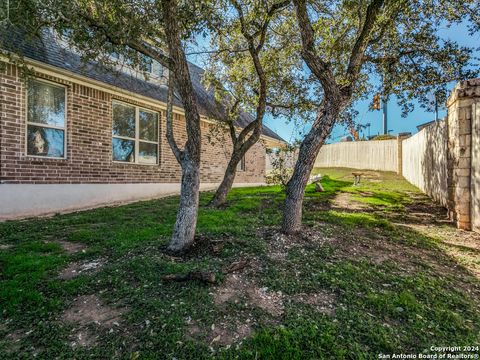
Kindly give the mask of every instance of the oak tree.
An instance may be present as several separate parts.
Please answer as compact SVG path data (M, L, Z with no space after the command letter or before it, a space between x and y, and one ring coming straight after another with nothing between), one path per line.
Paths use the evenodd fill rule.
M232 146L232 151L221 183L211 201L211 205L218 206L223 204L233 184L238 166L247 153L261 138L265 114L272 111L274 103L285 103L293 97L294 92L301 93L307 90L302 81L300 56L290 51L283 38L277 37L274 30L282 26L285 20L283 12L290 3L290 0L256 1L222 0L217 2L217 14L209 24L211 43L209 66L205 79L206 84L214 89L218 100L226 109L226 115L219 121L220 129L219 133L221 142L225 133L229 135ZM250 121L243 129L237 130L237 120L242 116ZM291 110L296 108L290 105Z
M205 8L211 4L207 1L197 3L177 0L136 1L120 0L79 0L66 2L58 0L19 0L17 6L9 15L8 21L2 24L3 38L8 38L7 32L17 35L19 31L25 37L34 37L46 29L53 31L71 46L77 53L81 54L85 62L92 60L108 65L114 63L109 55L113 53L119 54L132 65L145 66L145 57L155 60L169 70L169 99L167 119L167 136L169 144L182 170L180 202L172 237L169 247L171 251L184 251L193 243L198 213L200 179L199 175L201 144L200 119L187 61L184 50L184 41L188 40L202 24L202 14L206 13ZM172 124L172 103L174 86L180 97L185 111L187 140L184 146L178 145L173 135ZM10 46L10 53L16 49Z
M294 0L296 27L291 31L298 35L299 50L308 70L321 86L315 118L299 149L299 153L292 177L287 185L282 227L284 233L293 233L300 230L304 192L318 153L336 123L351 106L353 101L380 90L384 96L396 94L407 110L412 106L413 99L424 99L427 93L445 87L445 83L475 76L477 72L473 64L472 47L466 47L440 36L439 28L470 20L470 31L478 31L478 2L473 0L461 1L419 0L363 0L359 1L343 0L318 1L314 0Z

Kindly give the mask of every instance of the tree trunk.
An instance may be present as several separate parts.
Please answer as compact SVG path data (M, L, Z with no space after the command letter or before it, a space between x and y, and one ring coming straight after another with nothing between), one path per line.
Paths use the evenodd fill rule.
M193 244L197 221L199 202L199 189L200 185L199 168L194 162L184 160L182 168L182 175L180 201L175 225L171 241L168 247L169 250L175 252L180 252L189 248Z
M196 100L185 54L182 46L176 0L162 0L162 4L165 23L166 42L172 63L169 79L173 76L175 84L184 106L187 137L187 141L183 150L179 149L173 136L173 128L172 121L173 83L169 81L169 89L167 105L167 136L169 144L177 160L181 166L182 172L180 201L173 233L168 249L175 252L186 251L194 241L198 212L200 179L199 175L201 147L201 141L200 118L197 107Z
M317 113L317 116L312 128L305 138L300 147L298 157L292 177L287 184L283 215L282 232L286 234L292 234L298 232L301 227L304 192L306 187L318 153L321 147L331 131L338 115L339 111L337 106L322 107Z
M231 156L225 172L224 177L213 198L210 202L210 205L217 207L225 203L227 196L233 185L236 174L238 164L255 143L257 143L260 138L263 118L265 110L265 101L260 99L260 103L257 108L257 118L245 128L243 129L238 138L234 139L232 133L232 139L234 144ZM254 129L252 134L245 142L244 139L252 128ZM261 95L261 99L265 99L265 97Z
M304 192L318 153L325 140L330 133L341 110L347 105L351 98L354 85L358 78L364 59L364 54L369 42L370 36L385 0L374 0L368 5L365 20L356 40L351 54L345 78L349 84L341 86L338 84L330 63L326 61L317 53L314 29L310 20L306 0L294 0L297 20L302 42L302 56L309 68L321 83L324 93L323 102L317 113L317 117L310 131L301 144L298 159L292 177L287 185L285 206L283 217L282 232L289 234L299 231L301 226Z
M248 49L259 81L258 92L258 97L255 120L246 126L237 137L233 119L230 123L230 134L233 144L233 150L222 181L213 198L209 204L217 207L225 203L228 194L232 188L236 173L238 163L242 160L248 150L260 139L263 127L263 119L265 114L267 101L267 76L260 60L259 55L265 44L266 34L271 18L276 12L287 6L290 2L278 3L269 8L267 18L261 27L263 29L256 35L250 34L245 23L245 19L240 5L236 1L232 1L233 5L237 10L241 25L241 31L248 44ZM258 44L255 43L255 36L259 36ZM252 130L253 132L245 141L245 139Z
M241 160L243 156L238 155L236 154L232 154L231 158L228 164L222 181L220 185L217 189L213 198L210 202L210 205L216 207L223 205L226 201L227 196L231 189L233 185L235 178L238 164Z

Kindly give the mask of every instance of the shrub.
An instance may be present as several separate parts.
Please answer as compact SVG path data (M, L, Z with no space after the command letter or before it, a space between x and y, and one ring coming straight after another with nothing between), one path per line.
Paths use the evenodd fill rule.
M384 135L379 135L373 138L372 140L387 140L396 139L396 137L392 135L386 134L382 134Z

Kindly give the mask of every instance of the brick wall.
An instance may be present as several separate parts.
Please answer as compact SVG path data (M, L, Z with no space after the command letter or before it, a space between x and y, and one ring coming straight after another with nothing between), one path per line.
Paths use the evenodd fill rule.
M39 74L38 76L67 86L67 120L66 125L67 159L36 158L26 155L25 145L26 139L26 89L17 68L12 65L8 65L0 73L0 183L42 184L59 183L130 183L179 182L181 174L179 165L169 147L165 134L165 115L161 108L151 106L142 102L120 97L106 91L102 91L77 83ZM160 142L159 165L144 165L125 163L116 163L112 161L112 100L119 100L160 112ZM222 180L224 170L228 161L231 147L228 134L223 142L216 142L214 146L208 140L208 135L211 124L202 121L202 149L201 182L218 182ZM265 147L260 141L246 154L246 171L237 172L236 182L264 182L265 164ZM185 122L182 115L174 114L174 134L180 146L186 142Z

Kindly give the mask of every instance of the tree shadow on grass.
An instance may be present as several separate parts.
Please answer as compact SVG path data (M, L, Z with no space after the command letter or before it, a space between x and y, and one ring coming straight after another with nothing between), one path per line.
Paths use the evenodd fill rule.
M363 217L357 213L341 213L329 211L327 216L315 216L315 221L310 222L309 233L316 232L323 234L324 241L321 246L299 246L291 248L285 260L274 262L269 269L267 286L290 294L318 292L320 288L333 292L337 298L335 320L317 321L314 336L304 340L308 343L317 337L325 339L325 331L331 331L329 336L342 338L343 345L338 343L322 344L323 350L341 354L342 349L349 355L372 357L380 353L409 352L421 352L441 343L456 343L462 345L479 342L480 300L480 279L459 259L446 252L438 240L406 227L388 223L374 217ZM299 336L294 330L300 321L298 313L292 314L291 319L286 318L286 323L292 320L291 332L276 335L281 339L285 336L285 344ZM256 349L262 354L263 344ZM288 348L278 349L279 355ZM293 277L292 272L299 274Z
M219 254L202 247L202 252L181 260L173 259L158 251L160 245L165 243L173 225L178 197L39 220L0 225L0 232L12 247L0 260L4 272L1 279L25 294L22 299L7 291L9 327L0 330L0 334L35 331L21 340L25 357L41 348L40 357L86 357L90 351L106 356L115 347L128 359L133 351L139 350L141 356L153 358L160 353L174 354L179 358L212 358L209 344L185 340L185 325L189 318L210 325L223 321L225 313L212 306L210 287L197 282L165 283L158 280L161 275L196 270L220 270L243 257L255 257L258 264L254 273L259 288L283 292L285 312L275 323L262 322L244 344L217 351L217 358L343 358L369 358L381 352L420 351L434 345L446 344L465 345L478 343L479 305L478 280L462 261L446 252L440 241L413 228L400 225L400 215L377 208L367 208L361 211L332 207L331 200L339 193L349 189L352 183L324 177L325 193L314 193L314 185L307 187L304 217L309 229L303 235L305 239L289 242L284 256L277 259L270 257L269 241L278 242L277 234L266 239L259 235L259 228L271 233L278 227L284 195L277 188L233 189L229 206L221 210L202 208L199 219L198 235L208 243L224 237L228 239ZM119 333L104 334L96 349L85 349L75 354L66 341L66 330L56 323L54 318L76 295L98 293L110 305L122 304L130 309ZM76 258L39 242L56 236L82 242L103 251L108 262L102 271L91 277L62 282L55 278L57 269ZM319 313L314 307L298 300L327 292L335 301L335 310L330 314ZM250 310L240 301L225 309L232 318ZM212 194L202 194L205 203ZM11 347L13 339L0 347ZM32 248L33 239L40 243Z
M368 222L371 218L379 220L385 220L393 223L410 224L438 225L438 224L454 226L453 222L449 221L447 209L440 205L434 203L424 196L413 199L406 194L401 192L369 191L356 191L346 187L346 191L341 193L342 197L339 202L333 195L327 203L318 203L314 202L305 204L307 211L324 210L330 210L339 213L357 214L358 219L365 217Z

